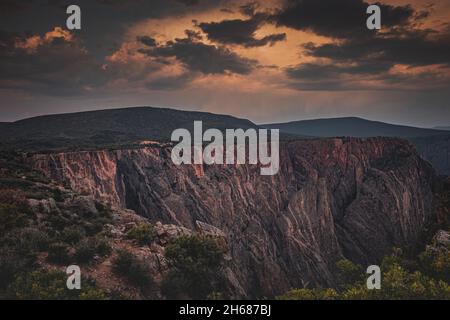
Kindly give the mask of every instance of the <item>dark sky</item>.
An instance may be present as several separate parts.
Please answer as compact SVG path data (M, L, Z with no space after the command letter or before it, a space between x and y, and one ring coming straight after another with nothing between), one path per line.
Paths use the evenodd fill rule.
M403 0L381 1L382 17L382 30L378 32L366 29L366 9L369 4L361 0L271 0L267 1L217 0L24 0L20 1L0 0L0 121L11 121L37 115L143 105L169 107L229 114L250 119L258 123L288 121L323 117L358 116L376 120L427 127L450 124L450 0ZM66 30L66 6L77 3L82 9L82 31Z

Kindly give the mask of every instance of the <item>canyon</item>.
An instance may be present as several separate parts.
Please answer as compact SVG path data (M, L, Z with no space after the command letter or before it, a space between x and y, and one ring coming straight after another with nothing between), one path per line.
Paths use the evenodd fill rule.
M433 184L436 178L435 172L429 163L421 159L413 146L404 140L393 138L336 138L288 141L280 143L280 170L276 176L260 176L259 165L174 165L171 160L171 144L155 144L132 148L35 154L28 155L26 161L38 171L80 193L89 195L116 208L131 210L155 224L160 222L191 230L201 227L223 237L227 251L227 278L236 297L271 297L297 287L333 286L335 282L335 263L343 257L365 265L377 264L394 247L416 246L424 228L433 218Z

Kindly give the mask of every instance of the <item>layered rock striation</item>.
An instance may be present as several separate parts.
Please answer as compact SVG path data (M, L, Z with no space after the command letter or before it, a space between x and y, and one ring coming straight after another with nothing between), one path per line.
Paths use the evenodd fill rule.
M171 147L156 145L134 149L32 155L28 160L37 169L54 179L67 184L76 191L89 194L116 207L131 210L155 223L160 222L194 230L204 225L225 239L229 251L231 280L237 293L249 296L273 296L295 287L333 285L335 279L333 275L335 262L344 257L365 265L377 263L394 246L410 245L417 242L424 225L432 218L433 204L432 185L436 175L430 165L419 157L413 146L403 140L390 138L378 138L362 139L351 138L295 141L283 143L280 148L280 173L275 176L261 176L258 166L252 165L223 166L191 165L176 166L171 162Z

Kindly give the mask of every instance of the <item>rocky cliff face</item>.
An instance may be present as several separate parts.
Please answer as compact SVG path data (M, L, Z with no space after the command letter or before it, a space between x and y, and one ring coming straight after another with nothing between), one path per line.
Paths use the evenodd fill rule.
M296 141L283 144L280 151L280 173L274 177L261 176L258 167L250 165L232 166L174 166L171 160L169 147L156 146L130 150L100 151L36 155L29 159L30 163L54 179L63 181L79 192L86 192L117 207L131 209L152 221L181 226L193 230L204 224L213 227L226 238L230 258L230 278L236 293L248 296L273 296L294 287L334 284L333 267L336 261L344 257L367 265L375 263L394 246L401 246L416 242L424 224L431 218L433 201L431 187L434 177L433 169L417 155L413 147L406 142L396 139L374 138L370 139L335 139Z

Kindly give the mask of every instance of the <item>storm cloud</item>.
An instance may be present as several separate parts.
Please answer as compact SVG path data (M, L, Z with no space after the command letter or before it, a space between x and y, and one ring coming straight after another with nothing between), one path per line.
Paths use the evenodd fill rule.
M205 74L220 74L233 73L245 75L250 73L257 65L256 61L242 57L225 47L205 44L190 37L185 38L180 38L152 48L146 49L139 51L149 56L159 58L175 58L183 64L188 70Z
M198 26L203 32L207 34L208 39L217 42L224 44L232 44L241 45L245 47L256 47L275 44L277 42L286 40L286 33L281 33L268 35L258 39L255 36L256 31L266 22L267 16L263 14L253 15L250 19L244 20L240 19L228 20L224 20L220 22L200 23Z
M99 86L107 81L102 72L101 65L94 60L80 43L68 32L60 28L56 28L43 36L35 35L28 37L21 37L13 33L0 32L0 43L5 44L0 47L0 88L24 90L38 94L63 95L78 95L88 91L93 87Z
M365 27L367 18L366 11L369 4L361 0L323 0L319 1L313 0L289 0L283 9L271 17L279 26L284 26L299 30L311 31L319 35L329 37L342 39L358 37L366 37L370 35ZM414 16L414 11L411 6L394 6L383 4L379 4L382 11L383 27L401 26L409 23Z
M416 66L438 64L450 64L450 33L438 35L433 33L417 31L415 32L404 32L400 31L386 34L371 38L358 39L350 39L343 43L336 43L320 45L309 44L305 46L308 55L321 58L327 58L340 61L345 60L352 60L367 59L371 57L373 61L406 64Z
M450 59L450 34L448 29L438 30L419 28L419 21L428 17L429 12L425 10L415 10L411 5L399 6L380 4L382 12L382 32L366 30L365 25L367 3L360 0L346 0L337 2L332 0L320 1L302 0L304 1L290 1L274 18L277 24L300 30L308 30L318 35L330 37L333 41L323 44L307 43L302 46L302 55L314 58L316 62L301 63L285 70L287 77L293 81L289 85L300 90L356 90L373 88L390 90L393 82L402 87L410 87L418 84L418 79L426 79L430 74L428 70L406 76L392 72L397 66L406 66L406 70L417 67L433 67L437 69L448 66ZM433 83L439 87L448 86L448 76L436 77Z

